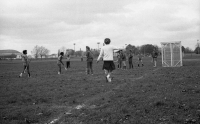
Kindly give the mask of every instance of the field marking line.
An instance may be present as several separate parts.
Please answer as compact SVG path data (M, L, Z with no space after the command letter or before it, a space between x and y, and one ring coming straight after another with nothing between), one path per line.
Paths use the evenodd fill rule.
M99 98L100 96L100 98L104 96L106 96L111 93L116 91L112 91L115 89L115 90L118 89L120 89L120 87L122 87L126 85L128 83L123 83L125 84L121 84L104 93L99 94L94 96L90 98L84 102L82 103L84 104L80 104L74 107L72 107L67 111L63 113L65 114L62 114L48 123L44 123L47 124L56 124L63 120L65 120L63 119L67 116L65 115L69 115L72 114L71 111L76 110L77 110L88 107L89 108L91 108L89 104L90 102L94 100ZM135 78L133 81L139 80L144 78L144 76L146 76L150 73L148 72L146 73L142 76ZM156 71L160 69L161 68L157 68L151 71Z

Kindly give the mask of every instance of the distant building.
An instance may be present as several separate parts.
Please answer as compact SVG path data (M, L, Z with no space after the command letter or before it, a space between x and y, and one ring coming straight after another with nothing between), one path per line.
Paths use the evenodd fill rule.
M65 55L70 55L74 54L74 50L70 49L67 49Z
M21 54L19 51L15 50L0 50L0 58L3 59L8 59L8 58L12 59L10 58L15 59L21 59L22 52Z
M57 54L50 54L52 55L48 55L48 58L57 58Z

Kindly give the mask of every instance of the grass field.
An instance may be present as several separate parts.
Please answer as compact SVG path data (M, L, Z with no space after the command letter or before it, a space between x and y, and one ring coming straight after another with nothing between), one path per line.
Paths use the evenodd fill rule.
M49 61L32 61L30 66L31 78L28 78L27 74L24 74L22 78L17 78L22 70L22 63L16 60L10 61L0 61L0 123L3 124L200 124L200 57L196 56L186 55L183 61L184 67L168 68L161 67L161 59L158 60L158 67L154 68L149 57L144 58L144 67L138 67L134 63L134 69L126 70L116 69L113 74L114 80L110 83L106 83L104 73L102 70L102 62L98 63L98 64L94 62L94 75L86 75L85 70L86 66L86 62L72 60L70 69L66 71L62 68L62 74L58 76L57 71L58 69L55 60Z

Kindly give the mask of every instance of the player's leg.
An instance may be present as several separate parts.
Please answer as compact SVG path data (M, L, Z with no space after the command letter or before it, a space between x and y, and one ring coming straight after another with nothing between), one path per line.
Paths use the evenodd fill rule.
M20 73L19 77L23 77L22 76L26 69L26 65L23 65L23 69L22 73Z
M66 60L66 67L68 70L68 62Z
M157 58L154 58L154 67L158 66L157 65Z
M86 73L89 74L90 64L90 62L87 62L87 64Z
M141 63L143 67L144 65L142 59L141 58Z
M110 70L108 70L108 73L107 78L108 82L111 82L111 75L112 71Z
M119 66L121 70L122 68L122 61L120 59Z
M58 64L58 74L61 74L61 64Z
M131 69L133 69L133 62L131 60Z
M140 59L138 59L138 68L140 65Z
M90 62L90 65L91 73L93 76L93 62Z
M26 68L27 68L28 77L30 77L29 65L28 64Z

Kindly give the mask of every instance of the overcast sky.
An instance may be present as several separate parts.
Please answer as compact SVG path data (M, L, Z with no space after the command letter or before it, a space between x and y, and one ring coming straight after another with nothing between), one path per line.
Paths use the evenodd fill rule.
M131 44L136 46L146 44L151 44L161 46L159 42L182 41L182 45L194 49L197 42L200 38L200 0L0 0L0 49L14 49L20 51L27 49L29 53L36 45L43 46L50 50L50 53L57 53L58 49L64 46L70 49L74 49L74 45L74 42L76 51L80 49L85 50L85 46L89 46L92 48L98 48L97 42L100 42L99 48L101 47L105 38L111 38L111 44L121 47L125 46L125 44Z

